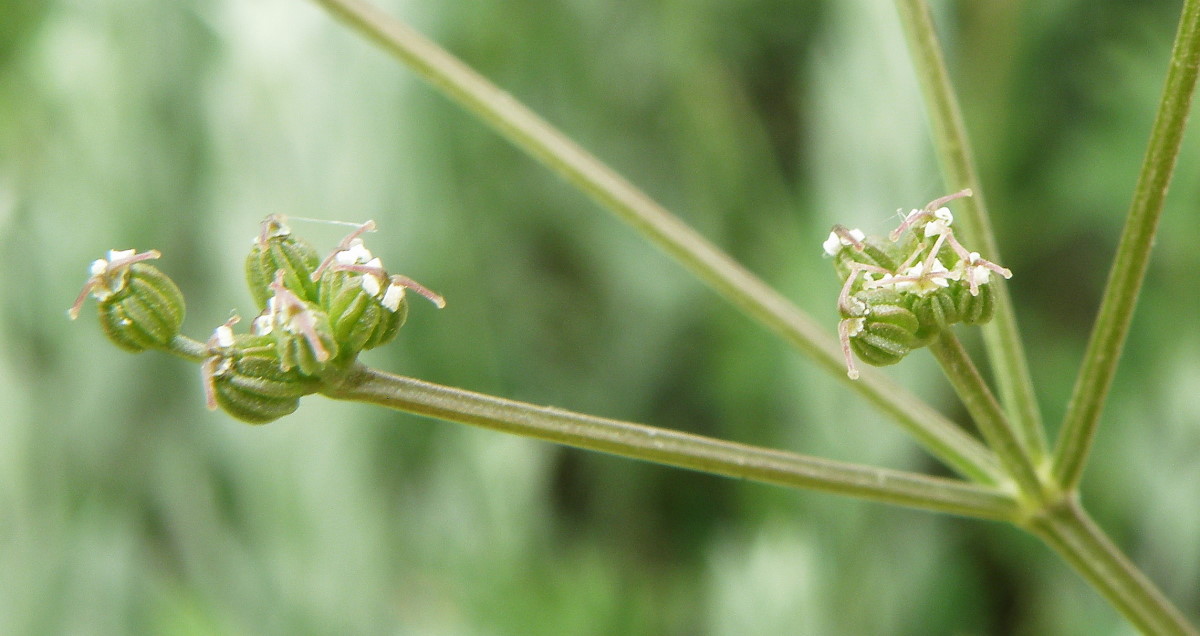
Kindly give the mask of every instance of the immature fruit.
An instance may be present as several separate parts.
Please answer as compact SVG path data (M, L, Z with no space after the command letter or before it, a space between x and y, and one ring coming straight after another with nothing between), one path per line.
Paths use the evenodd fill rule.
M393 286L385 277L372 273L331 272L326 272L321 281L321 296L330 319L330 325L341 352L356 352L374 348L393 340L407 317L408 306L403 287Z
M910 308L920 325L915 334L921 346L931 343L943 331L959 321L960 317L959 309L956 303L956 299L950 289L941 289L924 296L913 296L911 301Z
M72 319L76 318L84 302L89 295L97 299L99 306L98 314L101 327L112 342L121 348L133 352L139 352L149 349L166 349L179 332L185 315L185 302L182 294L172 280L156 268L143 262L160 257L156 250L140 254L132 250L110 250L108 258L95 260L91 267L91 275L69 313Z
M271 286L279 271L283 272L282 283L303 300L315 303L318 299L318 286L310 277L322 260L315 249L307 242L294 236L279 215L270 215L262 222L260 232L245 261L245 270L248 286L257 306L261 310L266 308L267 300L275 294Z
M880 288L861 291L853 296L856 315L843 315L844 319L851 322L852 327L848 332L850 349L863 361L874 366L885 366L897 363L910 352L921 345L917 332L920 328L920 323L916 316L905 304L905 296L893 290Z
M920 344L916 334L919 324L914 314L904 307L895 305L873 306L870 314L864 318L862 329L850 338L850 346L859 359L874 366L884 366L896 364Z
M238 335L231 346L214 350L214 356L205 362L205 377L210 409L219 407L234 417L252 424L268 423L293 412L299 407L299 398L316 391L316 381L303 375L297 369L283 370L271 338L263 336Z
M995 292L993 286L988 283L977 287L978 295L972 295L967 285L960 285L955 291L956 303L962 323L969 325L980 325L985 324L991 320L995 311Z

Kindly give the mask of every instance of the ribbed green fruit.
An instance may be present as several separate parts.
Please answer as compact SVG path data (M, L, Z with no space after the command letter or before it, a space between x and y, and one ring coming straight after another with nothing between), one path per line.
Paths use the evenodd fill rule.
M310 302L318 302L318 284L310 279L312 274L319 266L321 259L316 250L307 242L294 236L278 215L271 215L262 222L262 229L245 261L245 272L250 292L259 310L266 308L267 300L275 293L270 287L280 269L284 272L283 284L300 298Z
M297 369L285 370L281 368L279 359L271 349L259 347L254 353L241 353L235 349L230 355L216 362L211 381L213 397L219 407L232 416L251 424L264 424L294 412L299 407L299 398L316 391L316 381L301 374ZM256 337L251 337L239 337L240 343Z
M375 294L371 294L363 287L364 277L373 275L342 272L329 272L322 277L320 292L324 307L328 314L334 337L343 356L374 348L392 341L405 321L408 313L408 301L401 295L394 310L381 302L389 283L384 282Z
M978 295L972 295L966 284L960 284L955 291L956 301L961 321L968 325L982 325L990 321L994 315L995 309L995 292L992 284L985 284L977 287Z
M850 337L850 346L859 359L874 366L884 366L896 364L920 344L916 334L920 326L918 319L909 309L900 304L870 303L860 331Z
M138 352L150 349L165 349L179 333L185 314L185 303L182 293L172 280L155 267L142 263L134 263L124 271L116 272L112 275L122 277L119 289L99 302L99 318L102 329L112 342L121 348L133 352Z

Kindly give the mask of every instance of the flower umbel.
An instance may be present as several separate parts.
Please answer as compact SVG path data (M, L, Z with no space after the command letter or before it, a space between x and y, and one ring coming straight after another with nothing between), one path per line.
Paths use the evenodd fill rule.
M394 340L408 313L406 294L411 289L440 307L446 305L443 297L406 276L390 274L363 243L362 235L376 228L373 220L356 226L324 260L309 243L293 235L283 216L275 213L263 220L245 262L246 278L258 311L248 333L235 333L236 314L214 330L206 342L197 341L180 334L185 310L183 297L176 284L148 262L161 257L158 251L113 250L90 265L89 277L67 314L75 320L89 296L98 300L101 328L118 347L135 352L155 348L200 363L206 406L220 410L249 423L267 423L297 410L300 397L325 389L353 368L359 352Z
M879 366L896 363L912 350L931 342L945 329L956 323L982 324L991 319L995 294L989 286L993 273L1009 279L1012 271L984 259L958 242L952 228L954 217L945 204L973 194L967 189L936 199L921 209L908 212L898 227L885 238L866 235L860 230L836 226L823 244L824 253L834 258L835 269L844 282L837 302L841 319L838 330L849 378L856 379L859 375L851 351L868 364Z

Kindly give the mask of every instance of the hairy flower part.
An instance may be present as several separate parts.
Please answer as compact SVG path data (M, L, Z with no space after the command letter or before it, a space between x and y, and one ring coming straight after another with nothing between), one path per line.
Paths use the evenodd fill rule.
M944 330L955 324L983 324L992 318L995 295L989 286L993 273L1009 279L1011 272L963 246L954 233L954 216L946 204L972 194L968 189L936 199L924 207L901 214L901 224L884 239L837 225L822 245L825 254L833 257L835 270L843 282L837 304L841 319L837 329L850 378L859 377L853 358L878 366L896 363L910 351L933 342Z
M978 252L970 252L966 258L960 261L959 266L962 270L961 279L968 284L971 295L975 296L979 294L980 287L989 283L991 274L996 273L1006 279L1011 278L1012 272L1008 269L981 258Z
M861 317L843 319L838 325L839 340L844 358L847 368L847 376L852 380L856 380L860 377L860 373L854 361L851 344L851 339L860 335L863 331L865 318Z
M311 275L311 280L315 282L319 281L326 270L335 263L347 265L367 264L372 258L371 253L365 247L360 235L365 233L375 231L376 225L373 220L368 220L341 240L337 248L321 262Z
M864 233L858 229L847 229L841 226L835 226L834 230L830 233L829 237L823 244L825 254L829 256L836 256L844 247L851 246L855 246L860 248L862 242L866 237Z
M330 328L328 315L315 304L304 300L291 291L284 282L284 273L281 269L270 286L275 295L269 299L263 313L254 321L253 332L257 335L271 335L275 338L280 367L285 371L297 366L306 375L317 375L337 353L337 345Z
M231 364L231 351L237 342L232 327L240 321L240 317L235 314L228 319L225 323L215 329L212 335L207 342L207 348L209 355L201 365L201 374L204 390L206 405L209 410L217 410L217 405L214 380Z
M372 255L360 238L363 233L374 230L376 226L373 221L368 221L344 238L337 249L326 258L312 275L313 281L320 280L329 272L342 272L358 274L361 287L366 294L378 300L391 311L397 311L404 298L404 289L411 289L428 299L439 308L444 308L445 302L443 297L410 278L398 275L389 275L379 258Z
M900 292L908 292L920 296L924 296L949 286L951 280L956 276L938 260L934 259L931 263L919 262L896 274L887 273L879 280L864 284L864 288L890 288Z
M94 260L89 268L90 276L68 312L70 319L76 320L89 294L99 302L103 302L127 288L130 277L131 266L136 263L161 258L161 253L155 250L137 254L136 249L120 250L108 250L108 258Z

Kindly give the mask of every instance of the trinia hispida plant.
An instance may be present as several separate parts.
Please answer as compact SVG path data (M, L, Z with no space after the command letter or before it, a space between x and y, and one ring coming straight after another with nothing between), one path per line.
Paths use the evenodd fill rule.
M953 214L943 205L973 193L968 189L932 201L922 209L903 214L901 224L885 238L865 235L861 230L836 225L823 245L843 283L838 299L839 321L838 334L850 379L858 379L854 356L875 367L895 364L913 350L930 344L946 329L955 324L980 325L992 320L996 293L989 284L992 272L1010 279L1011 272L963 246L953 234Z
M185 312L184 296L171 279L147 262L160 257L159 251L111 250L106 258L92 262L89 278L68 314L74 320L89 295L98 300L100 325L112 343L133 353L154 348L199 361L208 408L221 408L234 417L250 423L267 423L297 410L300 397L318 391L325 371L348 368L360 352L392 341L407 317L406 290L412 290L443 308L444 298L405 276L389 274L364 245L361 235L376 228L371 220L357 227L323 260L309 243L292 235L282 215L271 215L263 221L245 263L246 280L260 314L251 321L248 333L234 333L233 326L241 320L235 314L203 344L179 334Z

